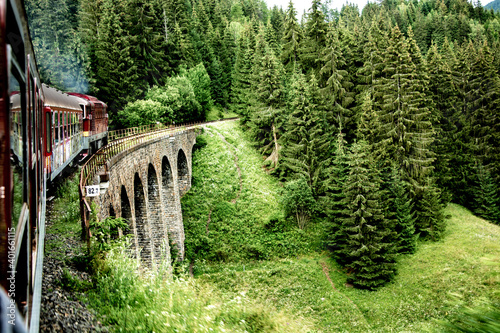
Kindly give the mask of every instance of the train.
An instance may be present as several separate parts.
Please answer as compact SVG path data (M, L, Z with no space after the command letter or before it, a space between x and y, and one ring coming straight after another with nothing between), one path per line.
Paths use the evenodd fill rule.
M0 0L0 286L0 328L2 332L15 331L38 332L40 313L47 190L50 185L69 165L81 162L107 143L108 122L107 105L95 97L78 93L65 93L41 83L32 44L23 0Z

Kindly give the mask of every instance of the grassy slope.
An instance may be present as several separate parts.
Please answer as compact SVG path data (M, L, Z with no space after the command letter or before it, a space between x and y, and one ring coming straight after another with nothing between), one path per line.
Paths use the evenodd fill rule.
M218 125L207 134L208 146L197 153L195 160L193 189L183 200L187 247L194 259L198 257L196 271L199 280L211 284L227 297L236 297L240 293L245 293L246 297L275 308L290 311L299 317L309 318L315 322L317 331L337 332L341 331L356 332L417 332L439 329L439 324L434 320L454 320L459 305L475 305L482 300L500 301L500 228L476 217L460 206L450 204L446 213L451 215L444 240L434 243L421 243L416 254L402 257L399 262L399 273L394 282L375 292L357 290L345 286L346 275L327 255L310 251L307 256L303 253L312 248L312 240L289 225L271 232L266 222L271 215L280 213L276 181L264 173L260 167L262 161L234 123ZM239 186L230 149L238 155L243 181L243 193L236 204L230 204ZM256 246L260 254L254 259L275 258L274 260L249 261L248 250ZM223 259L231 263L201 263L204 255L210 259ZM217 137L217 130L238 149L230 147ZM210 234L206 235L206 226L211 208ZM215 253L222 248L225 252L222 256ZM293 247L287 247L288 242L297 244ZM195 242L202 242L197 251ZM326 269L332 282L327 279Z
M230 262L253 259L267 259L277 256L305 253L310 246L310 237L282 220L276 223L269 223L270 217L282 215L279 205L279 183L273 178L264 173L261 167L262 159L249 143L234 122L211 125L200 140L206 140L209 144L204 148L195 152L193 163L193 171L192 188L182 199L183 214L186 237L185 245L187 258L192 261L199 260L220 260ZM234 158L234 153L238 158L237 164L241 171L241 192L238 197L240 187L238 174ZM219 133L228 141L224 142Z

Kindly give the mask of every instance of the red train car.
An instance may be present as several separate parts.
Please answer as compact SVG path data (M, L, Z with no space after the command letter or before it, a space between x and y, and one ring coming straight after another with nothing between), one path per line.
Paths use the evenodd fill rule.
M81 155L94 152L107 142L108 117L106 104L91 96L74 93L70 95L41 84L31 43L23 0L0 0L0 286L0 332L13 327L9 317L4 316L5 312L12 315L17 330L23 329L38 333L39 321L45 228L46 194L47 186L70 164L79 160Z
M43 255L44 227L45 223L46 161L48 143L44 131L44 125L47 121L46 115L43 111L44 96L38 73L29 33L24 6L22 0L0 0L0 280L2 296L5 300L5 293L9 298L9 304L15 304L20 312L14 314L15 319L31 331L38 331Z
M81 105L83 113L83 149L87 150L87 154L91 154L107 144L108 120L107 105L93 96L77 93L67 93L70 95L78 97L85 101Z

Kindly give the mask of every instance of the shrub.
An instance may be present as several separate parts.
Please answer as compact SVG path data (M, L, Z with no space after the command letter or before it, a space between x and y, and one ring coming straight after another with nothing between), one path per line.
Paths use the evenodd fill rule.
M284 188L282 202L287 218L291 216L296 218L299 228L304 230L304 228L314 212L316 203L311 189L304 178L300 178L298 179L287 183Z

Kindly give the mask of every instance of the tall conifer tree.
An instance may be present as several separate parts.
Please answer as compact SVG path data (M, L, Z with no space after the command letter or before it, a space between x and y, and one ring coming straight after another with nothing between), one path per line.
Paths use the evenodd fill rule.
M297 65L299 61L299 56L300 44L303 38L303 37L300 25L298 23L296 16L297 14L292 2L290 0L286 14L284 25L283 40L282 39L283 48L281 56L281 59L287 71L293 73L297 69Z
M343 188L344 197L343 202L345 207L342 220L341 231L338 235L345 237L342 246L335 254L347 268L350 274L348 280L356 286L363 288L374 289L381 286L392 279L396 271L395 263L396 253L396 234L390 220L385 218L381 204L381 179L370 155L368 146L365 142L361 141L354 144L349 155L349 162L350 170Z

